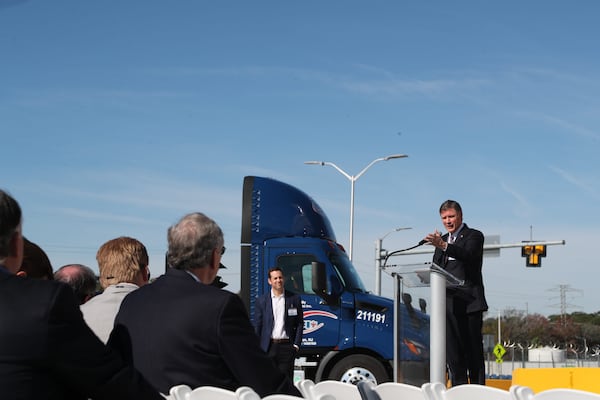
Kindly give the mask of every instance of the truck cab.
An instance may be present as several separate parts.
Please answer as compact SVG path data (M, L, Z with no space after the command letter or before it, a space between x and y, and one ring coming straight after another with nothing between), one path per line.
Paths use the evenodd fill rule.
M241 250L241 296L248 309L250 318L254 318L254 305L256 297L270 290L267 280L267 270L275 265L283 270L286 290L299 294L302 300L304 323L302 344L298 356L306 360L305 376L314 380L335 379L354 383L365 379L377 383L394 380L392 362L394 358L394 304L392 300L369 293L342 246L337 243L334 232L325 213L311 197L293 186L268 178L248 176L244 178L243 197ZM400 327L397 337L401 370L395 380L418 384L427 381L429 368L429 316L403 303L399 309Z

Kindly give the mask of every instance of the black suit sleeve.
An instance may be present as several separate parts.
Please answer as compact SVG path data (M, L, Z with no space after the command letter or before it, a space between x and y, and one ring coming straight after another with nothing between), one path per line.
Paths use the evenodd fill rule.
M221 311L217 335L218 339L219 353L221 353L224 361L238 381L241 386L250 386L262 397L275 393L282 393L300 396L300 394L289 379L275 367L274 363L267 357L260 347L258 338L248 318L243 304L238 296L231 296Z
M83 395L97 399L164 399L133 368L126 366L118 354L106 346L97 338L85 323L71 290L66 285L59 285L50 308L48 327L48 341L49 363L48 367L57 378L72 385Z

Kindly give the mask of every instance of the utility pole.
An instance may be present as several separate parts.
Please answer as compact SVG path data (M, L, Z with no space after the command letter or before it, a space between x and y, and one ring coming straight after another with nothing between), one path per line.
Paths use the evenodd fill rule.
M382 246L383 239L393 232L404 230L413 229L410 227L399 227L388 232L380 238L377 239L375 243L375 289L374 291L376 295L381 295L381 280L382 262L386 257L388 252Z

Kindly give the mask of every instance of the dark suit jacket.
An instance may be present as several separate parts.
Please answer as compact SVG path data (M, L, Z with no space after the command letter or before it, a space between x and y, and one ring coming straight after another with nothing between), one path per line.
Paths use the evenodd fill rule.
M256 333L259 335L260 339L261 348L266 352L269 348L271 336L274 324L274 320L271 295L271 289L268 292L256 299L254 323ZM301 346L303 327L303 311L300 296L286 290L284 293L285 301L285 330L292 343L299 347ZM289 315L294 314L291 310L295 310L295 315Z
M488 307L485 297L482 274L483 251L484 235L480 231L469 228L465 223L454 243L448 245L446 252L436 248L433 259L433 262L444 268L444 269L460 279L465 280L464 287L448 288L447 293L452 296L457 296L464 300L467 313L479 311L486 311ZM446 242L449 234L444 234L443 238ZM456 260L448 260L449 256Z
M273 393L300 394L289 379L276 368L274 364L261 349L245 308L239 296L213 286L200 283L185 271L170 268L154 282L138 289L126 296L116 317L114 329L108 344L117 347L155 387L164 392L174 385L185 384L193 388L208 385L234 390L241 386L250 386L262 397Z
M9 273L0 267L0 396L3 400L18 399L40 399L51 400L88 399L164 399L111 349L105 346L85 324L71 288L63 283L18 277Z

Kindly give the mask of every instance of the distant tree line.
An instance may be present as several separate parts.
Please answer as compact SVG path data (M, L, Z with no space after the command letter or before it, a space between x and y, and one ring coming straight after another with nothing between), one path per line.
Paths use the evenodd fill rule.
M600 354L600 311L590 314L579 312L574 312L570 314L544 316L540 314L527 314L522 311L509 309L504 311L500 317L502 345L519 345L525 348L546 346L555 347L577 353L591 356ZM498 317L493 317L489 314L484 321L483 328L483 334L494 335L497 343L498 325Z

